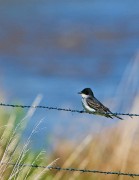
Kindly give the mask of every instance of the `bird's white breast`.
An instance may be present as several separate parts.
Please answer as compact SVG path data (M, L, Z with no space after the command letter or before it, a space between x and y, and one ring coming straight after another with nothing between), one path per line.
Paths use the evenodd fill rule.
M89 112L95 112L95 110L93 108L89 107L86 101L86 97L83 97L82 95L82 103L85 110ZM85 96L87 96L86 94Z

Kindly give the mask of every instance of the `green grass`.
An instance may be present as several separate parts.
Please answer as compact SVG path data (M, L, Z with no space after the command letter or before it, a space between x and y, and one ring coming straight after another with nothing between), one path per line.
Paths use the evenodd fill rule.
M20 109L16 110L10 109L10 111L0 109L0 162L1 160L0 167L0 179L4 179L2 180L9 179L20 179L20 180L24 179L28 179L32 180L36 178L37 179L47 179L51 179L52 177L52 173L47 169L27 167L17 166L10 165L10 163L21 164L33 164L42 165L46 166L49 165L48 159L46 155L46 152L42 151L41 151L37 153L32 149L30 147L31 140L33 136L39 128L39 127L43 120L38 121L36 125L33 128L26 140L22 141L21 142L22 136L22 135L27 125L28 121L32 118L35 111L35 109L30 109L26 114ZM36 103L35 101L35 105L37 104L39 100L38 99Z

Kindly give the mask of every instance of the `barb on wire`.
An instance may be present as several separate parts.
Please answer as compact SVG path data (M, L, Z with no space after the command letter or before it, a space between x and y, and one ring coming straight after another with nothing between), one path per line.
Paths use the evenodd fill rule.
M68 108L51 107L49 106L40 106L42 105L38 106L24 105L12 104L0 103L0 106L10 107L17 108L35 108L46 109L51 110L66 111L76 113L83 113L94 114L98 114L98 112L97 113L95 112L90 113L83 110L76 110ZM104 113L99 113L101 115L105 115L110 114L111 116L120 115L124 115L132 117L135 116L139 116L139 114L127 113L112 113L114 114L108 113L106 113L102 114Z
M83 169L69 168L65 168L50 166L44 166L32 164L24 164L8 163L0 162L0 164L5 165L18 166L22 167L26 167L39 168L52 170L63 171L69 171L74 172L76 171L84 173L95 173L99 174L112 175L116 175L121 176L119 175L126 176L134 177L137 176L135 177L139 176L139 173L128 173L113 171L105 171L97 170Z

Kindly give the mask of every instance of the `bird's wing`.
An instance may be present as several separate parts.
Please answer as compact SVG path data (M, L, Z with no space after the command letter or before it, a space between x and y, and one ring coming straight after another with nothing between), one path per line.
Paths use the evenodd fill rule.
M92 97L94 98L90 97L86 99L87 104L94 109L99 112L102 113L110 113L114 116L122 120L124 120L122 118L118 116L113 114L110 110L99 101L94 97ZM109 114L107 114L106 118L107 117L108 117L112 118L113 117Z
M99 101L94 97L92 98L93 97L88 97L86 100L87 104L91 107L97 111L104 113L102 112L106 113L104 112L110 112L110 110L106 107Z

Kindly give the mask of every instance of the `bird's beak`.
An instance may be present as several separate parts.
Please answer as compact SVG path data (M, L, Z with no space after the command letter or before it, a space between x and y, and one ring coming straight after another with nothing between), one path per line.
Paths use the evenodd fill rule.
M78 92L78 94L81 94L81 92Z

